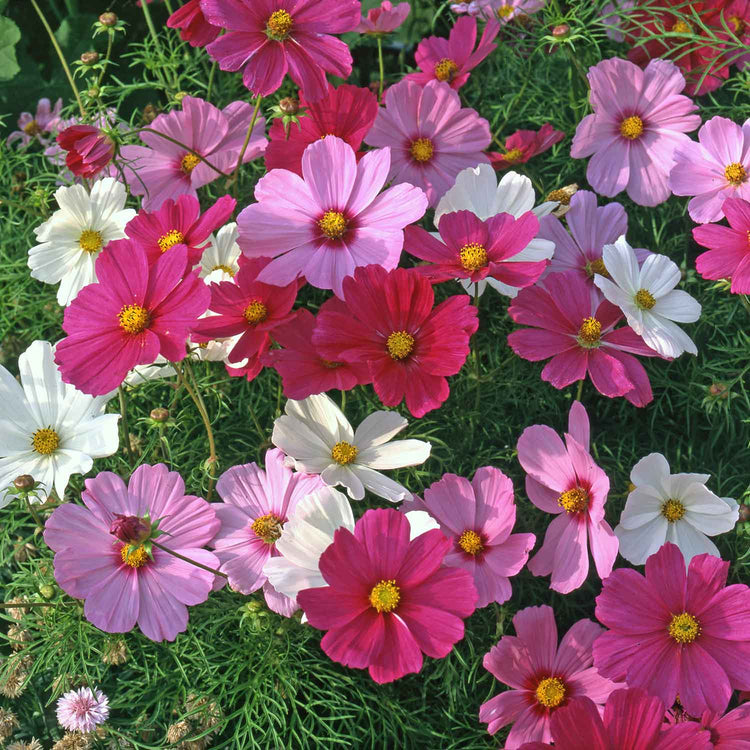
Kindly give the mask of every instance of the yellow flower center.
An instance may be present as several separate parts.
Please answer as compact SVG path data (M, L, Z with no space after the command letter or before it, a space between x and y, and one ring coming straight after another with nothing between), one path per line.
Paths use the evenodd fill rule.
M697 619L692 615L686 612L677 615L673 615L668 628L669 635L676 641L681 644L691 643L701 634L701 628Z
M293 19L287 10L279 9L272 13L267 22L267 27L266 32L269 37L277 41L282 41L288 37L293 25Z
M462 550L471 555L476 555L484 549L480 536L474 530L466 530L459 536L458 543Z
M120 551L122 562L133 568L139 568L148 562L149 557L143 545L141 545L135 549L131 549L129 545L124 545Z
M81 234L79 238L79 245L82 251L89 253L93 253L97 252L102 248L103 240L101 233L90 229L86 229Z
M737 16L731 16L728 20L737 35L741 35L745 30L746 25L743 19Z
M432 141L428 138L419 138L411 143L410 152L414 160L421 163L429 162L432 158L434 153L434 149Z
M281 519L272 513L268 513L254 520L251 526L252 531L267 544L274 544L277 539L281 536L282 528Z
M389 355L396 360L402 360L409 356L413 349L415 341L413 336L405 331L398 331L390 334L387 340L386 344Z
M588 504L589 494L584 488L576 487L562 493L558 499L558 504L564 508L567 513L576 513L584 511Z
M218 270L222 271L234 278L236 271L227 265L220 264L215 266L211 270L212 272Z
M684 515L686 511L685 507L679 500L670 498L662 505L661 510L662 515L670 522L674 522L681 519Z
M249 325L256 325L265 320L268 313L267 307L261 302L257 300L254 300L247 305L243 312L243 316Z
M35 119L32 119L23 129L24 133L32 137L38 135L43 131Z
M677 20L672 26L671 31L676 33L685 34L691 34L692 30L691 26L686 22L682 20Z
M341 465L346 465L352 463L356 458L359 452L357 447L345 441L340 441L335 444L332 449L331 454L332 459Z
M585 348L595 348L599 346L601 335L601 324L595 317L588 317L583 319L578 335L578 343Z
M556 677L549 677L540 681L535 692L536 698L540 704L546 708L555 708L563 702L566 694L566 687L562 680Z
M511 16L514 11L514 6L504 5L497 9L497 14L500 19L505 19Z
M631 140L634 140L642 135L644 128L642 119L638 115L633 115L623 120L620 126L621 135Z
M443 58L435 65L434 74L439 81L450 82L452 81L459 69L457 64L451 59L447 58Z
M554 190L549 193L546 198L547 201L558 202L562 205L569 205L573 193L572 193L564 188Z
M514 148L506 152L503 156L504 161L507 163L514 164L520 161L523 155L522 151L518 148Z
M150 325L150 316L147 310L141 306L135 305L127 305L122 308L118 315L120 326L125 332L135 335L144 331Z
M488 256L485 247L476 243L470 243L462 247L460 251L460 258L463 268L468 271L476 271L486 266L488 262Z
M60 439L57 433L52 428L42 428L33 433L32 440L32 444L33 450L42 455L49 455L55 452L59 446Z
M611 278L609 273L607 270L602 258L598 258L594 260L586 263L585 270L587 274L591 279L596 274L604 276L607 278Z
M201 159L193 153L187 153L182 157L181 164L181 169L184 174L189 175L196 166L200 163Z
M724 171L726 180L733 185L737 186L745 182L747 178L746 170L742 164L736 162L728 165L727 166Z
M400 598L400 590L394 579L390 580L382 580L373 587L369 596L369 600L372 606L376 609L378 613L388 613L394 610L398 605Z
M320 363L327 369L335 369L342 366L343 363L331 361L323 359L320 359Z
M323 234L330 239L337 240L342 238L347 231L348 223L345 217L341 212L329 210L325 212L322 218L318 220L318 225Z
M173 229L160 237L157 242L162 252L165 252L177 244L184 243L185 237L179 230Z
M634 301L637 307L644 310L650 310L656 305L656 301L653 295L647 289L640 289L635 295Z

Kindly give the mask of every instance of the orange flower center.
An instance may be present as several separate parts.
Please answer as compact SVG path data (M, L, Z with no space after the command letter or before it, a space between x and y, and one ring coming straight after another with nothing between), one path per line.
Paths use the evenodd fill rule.
M212 272L218 270L222 271L222 272L226 273L232 277L234 277L236 272L230 266L221 264L214 266L211 270Z
M24 133L32 137L38 135L43 131L35 119L32 119L23 129Z
M79 246L83 252L92 253L98 252L102 248L103 242L103 238L100 232L89 229L85 229L81 234L79 238Z
M548 677L541 680L536 688L535 695L538 702L545 708L555 708L563 702L566 694L566 687L563 681L557 677Z
M644 128L642 119L638 115L633 115L623 120L620 126L621 135L630 140L634 140L642 135Z
M270 38L276 41L284 41L289 35L293 26L293 19L287 10L279 9L272 13L267 22L266 34Z
M589 497L588 493L584 488L576 487L563 492L558 499L558 504L565 509L566 513L578 513L583 511L587 508Z
M181 164L181 169L185 175L189 175L192 171L201 161L199 157L192 153L187 153L182 157Z
M281 518L271 513L262 516L254 520L251 526L252 531L267 544L274 544L277 539L281 536L282 528Z
M394 332L389 335L386 344L388 352L392 359L397 360L402 360L408 357L411 353L415 344L415 340L413 336L407 332L403 331Z
M149 557L143 545L133 549L131 545L124 545L120 551L122 562L133 568L139 568L146 564L149 560Z
M673 616L668 627L668 633L675 641L681 644L686 644L691 643L701 634L701 629L699 621L692 615L686 612L684 612Z
M410 152L414 160L420 163L427 163L432 159L434 152L433 142L428 138L419 138L411 143Z
M471 555L474 556L481 552L484 548L480 535L472 530L466 530L459 536L458 543L462 550Z
M446 58L442 58L435 66L434 72L435 76L439 81L450 82L452 81L459 69L457 64L452 59Z
M460 258L463 268L468 271L476 271L486 266L488 262L488 256L486 250L483 245L475 243L470 243L462 247L460 251Z
M52 428L43 428L34 432L32 438L32 447L34 451L41 455L50 455L56 451L59 446L60 439L57 433Z
M503 160L507 163L513 164L517 163L521 160L523 156L523 152L519 148L515 148L506 152L503 156Z
M582 321L577 338L579 345L585 348L595 348L599 346L601 337L601 324L595 317L587 317Z
M724 173L727 180L729 182L733 185L737 186L745 182L747 178L747 174L745 168L741 163L735 162L726 166Z
M147 309L139 305L134 304L123 306L118 315L118 317L121 329L130 334L135 335L139 334L149 327L150 323L150 316Z
M647 289L640 289L635 293L634 301L637 307L644 310L650 310L655 306L656 300L652 294Z
M607 270L602 258L598 258L594 260L586 263L585 270L587 274L591 279L596 273L607 278L611 278L609 273Z
M243 311L243 316L249 325L257 325L266 319L268 312L267 306L258 300L251 301Z

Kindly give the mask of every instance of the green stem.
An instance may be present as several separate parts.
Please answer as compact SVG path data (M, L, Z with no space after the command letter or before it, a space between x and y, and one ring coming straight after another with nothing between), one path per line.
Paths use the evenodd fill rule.
M151 36L155 46L158 56L163 59L165 57L161 48L161 45L151 17L148 3L144 0L141 3L141 7ZM168 90L169 86L165 77L162 77L160 66L156 66L155 69L157 75L164 89Z
M164 546L152 539L150 543L154 546L181 560L226 579L228 579L227 574L204 565L203 564L184 556L179 553Z
M173 12L172 6L170 0L163 0L169 15L171 16Z
M135 134L146 132L155 134L170 142L183 148L189 153L195 156L216 172L221 176L229 179L232 177L219 169L200 154L185 144L157 130L150 128L141 128L131 132Z
M132 468L134 464L134 458L130 442L130 437L127 413L125 394L121 384L118 388L118 394L121 417L121 422L124 435L123 440L128 459L129 466Z
M382 45L382 37L378 34L377 41L378 48L379 68L379 90L378 103L381 103L383 94L384 86L384 63Z
M582 379L578 381L576 400L580 402L581 400L582 393L584 380Z
M263 97L259 94L256 98L254 110L248 130L236 164L233 172L231 178L234 182L234 192L235 200L238 196L238 172L241 165L255 126L260 109L261 102Z
M210 101L211 94L214 77L218 62L214 61L211 67L207 86L206 101Z
M65 601L53 602L0 602L0 609L13 609L11 608L21 609L29 607L45 607L75 604L77 602L64 600Z
M44 528L44 525L41 520L35 509L27 496L25 498L28 508L30 512L33 517L36 524L38 528Z
M105 74L108 63L109 63L113 44L114 33L110 31L108 34L108 38L107 49L104 61L96 85L97 89L100 87Z

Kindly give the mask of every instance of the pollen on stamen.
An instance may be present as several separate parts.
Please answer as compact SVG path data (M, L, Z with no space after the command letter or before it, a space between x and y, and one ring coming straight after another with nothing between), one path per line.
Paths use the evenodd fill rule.
M475 556L484 550L484 546L481 537L475 530L465 530L458 539L458 545L463 551L470 555Z
M121 328L126 332L134 335L142 333L150 325L150 316L148 310L140 305L135 304L123 306L118 314L119 323Z
M282 531L282 520L276 515L270 513L262 516L254 520L251 526L252 531L267 544L274 544L281 535Z
M515 164L520 162L523 156L523 152L519 148L515 148L508 151L503 155L503 159L506 163L511 164Z
M488 257L486 249L483 245L476 243L471 243L463 246L460 250L460 258L462 266L465 270L473 272L485 267L488 263Z
M392 359L397 360L403 360L411 354L415 343L414 337L406 331L398 331L390 334L387 340L386 345L388 352Z
M535 695L538 702L546 708L555 708L561 704L565 698L566 692L566 687L563 681L557 677L547 677L540 681L535 691Z
M730 16L728 20L732 27L736 35L740 36L744 33L746 26L745 21L741 18L737 16Z
M589 497L588 492L584 489L580 487L575 487L561 493L558 499L558 504L565 509L566 513L578 513L583 511L587 508Z
M600 345L601 337L601 323L595 317L588 317L583 319L579 331L577 339L580 346L584 348L595 348Z
M656 305L656 299L647 289L641 289L635 294L634 301L637 307L643 310L650 310Z
M699 621L690 613L684 612L673 616L668 626L668 633L675 641L681 644L685 644L692 643L701 634L701 627Z
M220 264L215 266L211 269L212 272L218 270L222 271L222 272L226 273L232 277L234 277L236 272L231 267L227 265Z
M81 234L79 238L79 246L83 252L92 253L98 252L102 248L103 242L103 238L101 233L97 231L89 229L85 229Z
M459 69L458 65L451 59L447 58L443 58L435 65L434 74L438 81L451 82L455 76Z
M681 519L686 514L686 509L683 503L676 499L671 498L662 504L661 509L661 513L668 522L672 523Z
M737 186L743 183L747 180L747 173L745 168L740 162L735 162L726 166L724 173L725 173L725 177L730 184Z
M178 244L184 243L185 239L184 235L178 229L173 229L160 237L157 242L162 252L165 252L174 246Z
M512 5L505 5L497 8L497 14L500 19L506 19L512 15L515 9Z
M369 595L369 601L378 613L388 613L394 610L398 606L400 599L400 589L393 578L389 580L382 580L374 586Z
M430 161L434 154L434 147L432 141L428 138L418 138L411 143L410 148L411 155L414 160L420 163L425 163Z
M339 240L346 234L348 227L348 223L343 213L336 211L330 210L325 212L323 216L318 221L318 225L322 233L331 240Z
M683 34L692 34L692 28L686 21L679 19L672 25L671 30L673 32Z
M620 126L620 131L621 135L630 140L634 140L641 136L644 129L644 125L642 119L636 115L627 117L623 120Z
M266 305L262 302L258 300L252 300L245 308L243 312L243 316L249 325L257 325L266 319L268 312Z
M585 266L585 271L590 278L593 278L596 273L607 278L611 278L602 258L598 258L587 262Z
M32 438L32 446L33 450L41 455L50 455L58 449L60 441L59 435L49 427L40 429L34 432Z
M134 549L129 545L124 545L120 551L122 562L133 568L139 568L146 564L150 559L143 545L141 545Z
M333 447L331 453L331 458L337 463L341 465L347 465L353 462L357 457L359 450L356 446L344 441L339 441Z
M24 133L28 135L33 137L40 134L43 131L35 119L32 119L23 129Z
M266 34L272 39L278 41L284 41L289 35L293 25L293 19L289 12L283 9L280 9L273 12L267 20Z
M184 174L190 175L194 168L200 163L201 159L193 153L187 153L182 157L181 164L181 169Z

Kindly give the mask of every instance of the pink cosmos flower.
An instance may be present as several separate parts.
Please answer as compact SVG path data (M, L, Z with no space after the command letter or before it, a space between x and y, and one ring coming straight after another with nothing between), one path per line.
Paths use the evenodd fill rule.
M710 732L713 750L746 750L750 745L750 703L744 703L723 716L709 711L704 712L699 724Z
M381 108L374 125L364 141L373 147L391 147L391 162L388 179L398 183L406 182L420 187L426 192L430 207L436 206L441 196L452 187L459 172L489 161L484 152L491 140L488 122L472 109L462 108L458 94L444 82L433 80L423 86L406 79L389 88L385 94L385 108Z
M312 341L313 332L315 327L315 318L308 310L300 309L289 321L274 328L273 339L284 348L269 350L261 356L261 364L275 368L282 378L283 392L288 399L302 400L311 395L322 393L333 389L347 391L359 384L363 385L372 381L366 363L331 362L321 357ZM326 301L321 309L336 310L346 315L346 306L334 296Z
M82 687L77 690L68 691L58 699L56 711L58 721L62 727L70 731L79 731L83 733L91 732L100 724L106 721L109 715L108 697L100 690L95 688Z
M219 561L215 555L203 548L220 528L212 506L201 498L185 494L184 482L178 473L169 471L164 464L138 466L127 483L109 471L86 480L82 497L85 507L68 502L56 508L45 524L44 540L56 553L54 561L55 578L65 592L78 599L85 599L84 615L97 627L106 632L129 632L137 623L144 635L155 641L172 640L187 628L187 607L204 602L212 589L214 574L182 560L155 546L146 547L150 539L158 538L159 544L205 566L216 569ZM152 531L150 538L131 545L119 539L109 530L120 514L144 520Z
M513 331L508 337L508 343L516 354L530 361L539 361L551 358L540 374L543 379L559 389L586 378L587 373L598 391L609 398L623 396L636 406L644 406L654 398L647 375L641 363L632 355L657 356L629 326L614 327L624 317L621 310L599 296L594 296L589 286L576 271L549 275L543 281L543 287L539 285L522 290L507 311L515 322L532 327Z
M352 58L347 44L331 36L355 30L360 20L361 5L358 0L338 0L333 4L325 0L201 0L201 10L210 23L228 30L227 34L208 45L207 50L225 72L243 70L243 84L256 95L267 96L279 88L287 71L295 83L304 90L307 101L317 101L327 94L326 71L346 80L352 72Z
M187 253L185 248L173 248L172 252L162 254L155 264L150 265L145 250L128 240L114 240L98 256L95 267L97 282L84 287L65 310L63 328L68 336L57 344L55 358L64 382L71 383L80 391L93 395L104 395L117 388L135 365L152 363L159 354L171 361L181 361L186 355L186 341L189 332L208 305L211 293L195 271L185 276Z
M705 122L698 132L698 142L688 140L677 148L674 154L674 164L669 179L669 185L675 195L695 196L688 203L689 214L696 223L715 222L721 220L724 201L729 197L750 200L750 118L741 127L727 118L716 116Z
M483 16L487 18L498 18L502 24L508 23L514 19L535 13L541 9L546 5L546 0L479 0L480 11Z
M706 710L722 713L726 709L733 689L746 690L750 688L750 644L747 638L747 623L750 616L750 590L745 584L725 585L730 564L706 553L693 557L686 572L684 558L678 546L667 543L645 561L645 577L632 569L617 569L603 583L602 593L596 599L596 618L610 629L594 646L594 662L600 673L614 680L625 680L630 687L641 687L671 707L677 696L688 715L699 716Z
M201 0L189 0L184 5L171 14L166 23L169 28L180 29L180 36L183 41L187 41L192 47L203 47L215 40L220 33L221 29L209 23L206 19L201 8Z
M134 195L144 196L142 206L147 210L157 210L166 199L175 199L184 193L197 198L197 189L221 177L216 169L226 172L234 171L252 116L253 108L248 103L237 101L220 110L208 102L198 98L186 96L181 100L182 110L160 115L149 125L149 129L159 132L140 132L139 137L146 146L124 146L121 150L124 172L131 191ZM243 158L243 164L263 154L267 144L264 118L258 118ZM157 134L162 133L183 145L179 145ZM193 151L210 162L211 167L195 155Z
M186 246L188 268L192 268L200 259L210 234L225 223L230 217L237 202L228 195L223 196L212 206L201 215L199 200L191 195L184 194L178 197L176 202L171 199L166 199L158 210L149 212L143 209L126 225L125 231L129 238L140 245L146 252L150 264L155 263L162 254L177 246Z
M495 169L499 171L521 163L525 163L535 156L547 150L565 138L565 133L554 129L551 124L545 123L539 131L527 130L518 130L506 139L504 146L505 153L489 152L490 161Z
M441 405L450 394L446 376L457 374L469 353L469 339L478 327L476 308L470 304L468 295L453 295L434 308L434 293L429 281L412 270L399 268L389 272L379 266L372 265L356 269L354 277L345 279L343 288L346 311L320 310L312 341L323 357L331 361L368 364L375 391L384 405L394 407L405 399L407 408L417 418Z
M423 229L415 226L407 227L405 234L407 248L410 254L432 264L418 266L413 269L435 283L459 278L478 283L489 276L513 287L522 288L534 284L547 266L547 261L518 261L513 259L538 235L539 220L530 210L516 219L511 214L501 213L483 222L471 211L463 210L442 215L439 222L439 231L442 242Z
M354 30L362 34L379 35L384 35L393 32L403 23L410 12L412 6L407 2L400 2L395 6L388 0L384 0L379 7L371 8L368 12L366 17L362 17L359 24Z
M737 294L750 294L750 202L737 198L727 198L724 202L722 210L730 225L707 224L693 228L693 237L698 244L710 250L696 257L696 270L705 279L714 280L731 278L731 292Z
M614 690L608 698L602 715L601 707L587 697L576 698L556 712L551 720L551 733L555 750L648 750L710 750L721 746L712 744L712 735L695 722L685 722L666 728L663 723L664 705L660 700L637 688ZM521 750L546 750L553 746L546 743L533 742L522 745ZM727 746L726 750L739 750L739 746Z
M103 170L110 162L114 155L114 144L111 138L98 128L90 125L74 125L66 128L59 133L56 139L60 147L67 151L66 162L67 167L77 176L91 178Z
M30 112L21 112L17 123L19 130L12 132L8 137L6 142L9 146L13 142L20 139L21 144L24 148L35 139L45 145L50 141L45 136L58 129L60 122L60 112L62 108L62 99L59 97L52 109L50 99L43 98L38 101L36 112L33 116Z
M535 534L511 534L516 518L512 481L495 467L486 466L477 469L472 481L453 474L446 474L424 491L424 500L418 504L408 503L406 510L424 508L440 525L441 531L452 541L453 547L445 557L444 565L464 569L471 573L479 596L476 607L481 609L493 601L502 604L511 597L512 591L509 578L518 574L526 562L536 539Z
M390 148L369 152L357 163L354 150L339 137L329 136L312 144L305 150L302 160L303 179L294 173L283 169L272 170L257 183L255 190L257 202L245 208L238 216L239 245L247 257L274 257L258 277L261 282L283 286L303 275L311 285L324 289L332 289L340 298L344 279L351 276L357 267L375 263L389 270L398 265L403 245L403 228L422 217L428 203L423 192L411 185L400 184L378 194L387 180L391 161Z
M585 408L576 400L570 408L568 428L564 443L553 429L545 425L534 425L525 429L517 443L519 461L526 472L526 491L532 503L543 511L557 515L548 527L542 547L529 563L528 568L536 576L551 575L550 589L568 594L582 585L589 572L587 540L599 577L604 580L611 572L618 549L618 539L604 518L606 501L610 483L604 471L596 465L589 451L589 421Z
M253 463L232 467L221 475L217 483L217 491L224 502L211 504L221 525L211 544L221 563L221 570L228 575L230 587L245 595L262 588L269 608L284 616L290 616L297 608L296 602L276 591L263 573L263 567L268 558L280 555L274 544L280 536L284 525L292 517L300 499L325 486L319 476L293 472L284 465L284 455L279 449L271 449L265 453L265 471Z
M433 658L444 658L464 635L463 620L474 611L477 593L469 573L458 568L441 567L451 542L437 529L429 530L410 541L410 524L405 515L394 509L367 510L355 525L354 534L345 528L337 529L332 543L320 557L319 569L328 586L301 591L296 598L313 627L328 631L321 641L321 648L331 659L352 668L368 668L371 679L380 684L393 681L407 674L419 672L422 666L422 653Z
M446 82L455 90L461 88L469 79L471 70L481 63L495 48L494 40L500 29L500 25L495 19L487 23L478 46L474 51L477 33L477 18L466 16L458 19L452 28L448 39L433 36L425 38L419 43L415 55L416 64L420 72L408 74L406 78L422 85L434 80Z
M611 198L625 189L631 199L640 205L653 206L665 201L670 195L668 177L674 162L675 149L691 142L686 134L700 125L700 115L694 113L697 107L689 98L680 94L685 86L685 79L673 62L659 59L651 60L643 71L635 63L613 57L589 68L588 77L591 88L590 98L594 113L586 116L578 125L571 149L572 158L592 156L587 168L587 179L597 193Z
M269 132L270 142L265 154L266 170L283 168L302 176L302 157L307 146L331 135L341 138L356 151L360 148L363 139L374 123L378 110L377 97L368 89L344 84L336 88L330 86L327 96L316 102L310 103L300 94L300 106L306 108L305 116L299 118L299 126L291 125L287 134L280 118L275 119ZM357 159L364 155L358 151Z
M592 646L605 630L589 619L579 620L569 629L558 646L558 634L553 609L544 605L520 609L513 618L516 636L506 635L484 656L483 665L497 680L511 687L480 706L479 720L488 724L488 732L493 735L504 726L513 723L505 745L505 750L516 750L527 742L539 741L547 742L551 739L550 720L571 701L579 697L587 697L600 706L618 685L599 675L593 665Z

